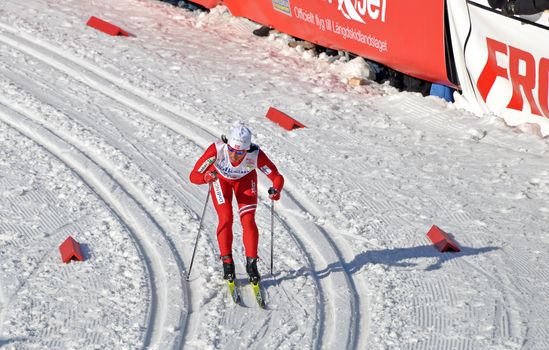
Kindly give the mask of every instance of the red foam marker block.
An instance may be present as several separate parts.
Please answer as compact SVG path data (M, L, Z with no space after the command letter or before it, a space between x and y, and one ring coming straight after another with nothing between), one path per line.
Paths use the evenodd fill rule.
M290 131L299 128L304 128L305 126L289 116L273 107L270 107L265 117L278 124L285 129Z
M70 236L60 245L59 248L63 263L67 263L74 259L80 261L85 261L81 249L80 244L76 241Z
M103 32L110 35L114 36L118 36L120 35L125 36L129 36L129 33L123 30L119 27L110 23L93 16L91 16L88 21L87 25Z
M456 252L460 252L460 248L448 235L448 234L443 231L435 225L433 225L427 234L427 235L440 252L452 251Z

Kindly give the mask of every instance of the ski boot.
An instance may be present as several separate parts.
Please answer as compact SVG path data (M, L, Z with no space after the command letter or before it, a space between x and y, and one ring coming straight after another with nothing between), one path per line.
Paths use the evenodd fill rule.
M221 257L223 261L223 271L224 275L223 278L224 280L233 281L235 280L235 267L234 262L231 256L223 256L225 257Z
M246 270L249 276L249 282L256 284L260 281L260 275L257 268L257 262L258 258L253 258L247 257L246 259L247 263L246 266Z

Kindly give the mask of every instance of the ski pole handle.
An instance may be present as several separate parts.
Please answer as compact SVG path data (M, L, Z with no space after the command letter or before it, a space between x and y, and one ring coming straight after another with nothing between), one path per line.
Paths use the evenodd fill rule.
M278 200L280 199L280 195L279 191L275 188L274 187L270 187L268 191L269 197L272 200Z

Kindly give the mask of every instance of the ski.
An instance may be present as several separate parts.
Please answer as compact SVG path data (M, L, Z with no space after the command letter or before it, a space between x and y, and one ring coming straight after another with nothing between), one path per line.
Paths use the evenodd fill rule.
M260 286L259 282L255 283L254 282L250 282L250 284L252 287L255 298L259 306L260 307L264 309L266 308L266 304L264 300L262 295Z
M234 281L235 280L227 280L227 284L228 286L229 292L234 303L239 304L240 302L240 295L238 291L238 289Z

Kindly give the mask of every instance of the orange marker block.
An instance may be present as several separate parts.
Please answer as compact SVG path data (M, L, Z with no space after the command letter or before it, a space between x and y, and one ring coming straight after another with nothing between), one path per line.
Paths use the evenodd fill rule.
M85 261L79 243L72 238L70 235L60 246L59 248L63 262L66 263L70 262L72 260Z
M121 28L110 23L93 16L91 16L87 23L87 25L103 32L110 35L115 36L129 36L129 33L121 29Z
M429 238L434 244L440 252L448 252L446 251L460 252L460 248L448 235L448 234L443 231L435 225L433 225L427 234Z
M305 126L289 116L273 107L270 107L265 117L278 124L285 129L290 131L296 129L300 128L304 128Z

